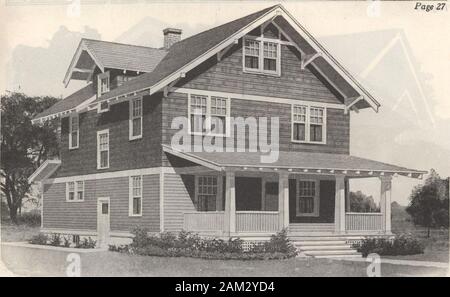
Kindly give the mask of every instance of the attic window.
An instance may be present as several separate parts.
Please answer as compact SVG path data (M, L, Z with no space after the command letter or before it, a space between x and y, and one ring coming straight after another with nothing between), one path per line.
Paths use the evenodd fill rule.
M280 76L280 43L275 39L268 39L260 37L256 38L248 36L244 38L243 55L244 56L243 63L243 68L244 72L257 73L269 74L276 75Z
M110 91L110 76L109 72L105 72L98 75L97 83L98 91L98 97Z

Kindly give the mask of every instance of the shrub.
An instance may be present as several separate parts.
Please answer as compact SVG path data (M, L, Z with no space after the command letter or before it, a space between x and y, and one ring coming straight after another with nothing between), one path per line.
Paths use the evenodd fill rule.
M110 251L125 252L150 256L195 257L211 259L240 259L244 260L257 259L282 259L292 257L296 255L296 248L288 241L286 229L271 237L271 241L258 245L248 252L243 252L243 241L238 238L225 240L215 238L211 239L205 238L201 238L198 234L182 231L177 234L166 232L156 235L149 235L148 230L144 228L135 227L132 232L134 236L131 244L119 246L112 245L108 246Z
M70 247L71 243L70 236L64 236L63 239L64 240L63 245L65 247Z
M90 237L87 238L85 238L77 244L76 243L76 248L82 248L84 249L95 248L97 242Z
M109 245L108 251L109 249L109 251L125 253L129 252L129 245Z
M29 211L31 212L26 212L22 214L18 217L18 221L20 224L24 224L28 226L40 226L41 224L41 215L39 211Z
M376 253L380 255L408 255L419 254L423 253L424 248L422 244L415 238L408 234L404 234L400 235L396 235L394 239L390 240L385 238L365 238L361 243L357 243L353 245L364 257L371 253Z
M283 229L276 234L271 236L270 241L256 244L250 248L250 251L256 253L281 253L293 256L297 255L296 249L289 240L287 236L287 230Z
M28 242L31 244L44 245L46 245L48 240L48 236L47 235L43 233L39 233L31 238Z
M61 235L57 233L56 233L54 234L53 234L50 240L50 245L55 246L60 246L61 244Z

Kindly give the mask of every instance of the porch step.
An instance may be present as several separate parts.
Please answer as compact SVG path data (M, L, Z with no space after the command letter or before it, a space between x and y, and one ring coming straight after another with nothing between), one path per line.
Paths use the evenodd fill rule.
M311 236L307 237L303 236L302 235L301 240L292 241L297 250L300 255L313 257L318 258L326 258L331 257L335 258L342 257L361 257L361 254L356 250L352 248L351 244L348 244L345 237L331 236Z

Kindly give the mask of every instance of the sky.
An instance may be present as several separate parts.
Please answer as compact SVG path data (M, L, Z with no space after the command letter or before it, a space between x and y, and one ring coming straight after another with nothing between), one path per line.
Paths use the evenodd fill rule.
M450 44L448 37L450 27L448 10L427 12L414 9L415 2L332 1L283 1L285 8L322 43L329 52L347 68L382 105L378 114L369 108L351 115L351 154L411 168L428 170L435 167L442 177L450 175L450 89ZM183 29L184 38L209 28L278 3L267 1L188 2L182 1L161 2L137 1L133 4L108 4L112 1L82 1L81 6L67 5L68 1L40 1L53 4L30 5L37 1L28 1L26 5L11 5L27 1L9 0L9 5L0 7L0 70L0 90L20 90L31 95L41 95L66 96L83 85L79 82L71 82L66 89L62 82L63 78L80 38L85 37L157 47L162 46L162 29L169 26ZM404 205L408 204L408 196L413 186L423 181L399 177L393 180L393 199ZM352 182L352 186L376 197L379 192L379 184L376 180L368 183Z

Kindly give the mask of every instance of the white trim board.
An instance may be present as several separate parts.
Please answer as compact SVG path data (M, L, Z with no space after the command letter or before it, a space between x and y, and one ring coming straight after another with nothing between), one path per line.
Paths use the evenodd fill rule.
M232 99L246 100L266 102L286 104L289 105L295 104L298 105L313 105L319 107L338 109L345 110L345 104L341 103L333 103L319 102L312 100L303 100L293 99L274 97L264 96L233 93L217 91L212 91L195 89L185 88L173 88L172 92L177 93L188 94L194 94L207 96L211 96L226 97Z
M59 177L51 179L47 179L44 183L46 184L55 183L63 183L71 181L80 181L104 179L110 178L127 177L135 175L153 175L160 174L161 170L167 173L175 173L175 170L171 167L153 167L151 168L147 168L127 170L122 171L106 172L82 175L63 177Z

